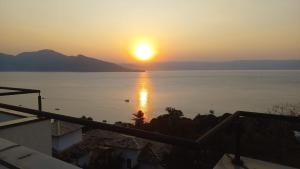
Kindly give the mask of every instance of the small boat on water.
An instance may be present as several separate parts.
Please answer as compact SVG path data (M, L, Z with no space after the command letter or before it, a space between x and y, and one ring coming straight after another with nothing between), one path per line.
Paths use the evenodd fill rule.
M56 111L61 110L59 108L55 108Z
M128 99L123 100L128 103L131 101Z

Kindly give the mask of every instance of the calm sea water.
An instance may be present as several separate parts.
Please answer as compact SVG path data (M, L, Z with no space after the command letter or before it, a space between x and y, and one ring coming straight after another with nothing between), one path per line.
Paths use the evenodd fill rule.
M209 110L213 110L218 114L222 114L226 112L234 112L238 110L243 110L265 112L273 105L283 103L300 103L300 71L230 71L210 70L208 71L200 70L198 71L158 71L139 73L44 73L22 72L4 72L0 73L0 86L6 86L41 89L43 98L43 110L75 116L90 116L97 120L106 120L112 123L116 121L130 121L134 112L141 110L145 112L148 119L159 115L165 113L164 109L169 105L182 110L187 117L194 117L197 113L207 114ZM37 95L32 94L30 95L24 95L0 97L0 102L17 105L21 105L25 107L37 108ZM128 98L129 102L124 101Z

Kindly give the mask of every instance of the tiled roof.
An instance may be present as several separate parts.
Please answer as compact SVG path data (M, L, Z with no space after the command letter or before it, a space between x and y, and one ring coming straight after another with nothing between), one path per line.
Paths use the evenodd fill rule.
M98 129L94 130L93 130L87 133L86 134L83 144L85 142L88 144L93 144L111 147L127 149L138 150L142 149L147 143L147 142L132 136L129 136L113 132L106 131Z

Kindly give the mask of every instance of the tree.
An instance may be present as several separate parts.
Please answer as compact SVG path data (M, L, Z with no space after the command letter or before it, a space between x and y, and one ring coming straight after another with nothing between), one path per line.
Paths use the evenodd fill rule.
M132 119L135 123L135 127L140 128L143 126L145 118L144 119L144 114L140 109L137 113L133 114L134 118Z
M81 118L85 120L93 121L93 118L91 117L86 117L84 114Z
M292 116L300 116L300 103L296 104L292 104L286 103L284 104L279 104L275 105L267 111L270 113L273 114L287 115Z
M213 110L209 110L209 113L212 115L216 114L215 113L215 111Z
M82 129L83 133L87 133L86 132L91 130L94 129L94 128L90 126L86 126L84 125ZM93 118L92 117L88 117L84 115L80 118L84 120L93 121Z
M171 117L179 118L183 116L183 112L180 110L178 110L172 107L167 107L166 110L170 116Z

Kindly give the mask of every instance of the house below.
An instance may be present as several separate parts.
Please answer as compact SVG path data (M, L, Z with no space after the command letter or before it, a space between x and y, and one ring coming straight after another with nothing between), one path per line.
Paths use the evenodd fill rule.
M80 143L82 140L82 126L77 124L67 122L56 120L55 120L51 123L52 129L52 145L53 149L57 152L60 152L65 150L76 144Z
M160 164L163 154L170 151L170 147L162 143L159 143L139 138L113 132L110 132L98 129L94 129L85 133L84 137L82 142L63 152L58 156L61 159L76 164L81 167L86 166L100 166L98 167L117 165L118 168L125 169L130 169L134 168L139 169L160 169L164 168Z

